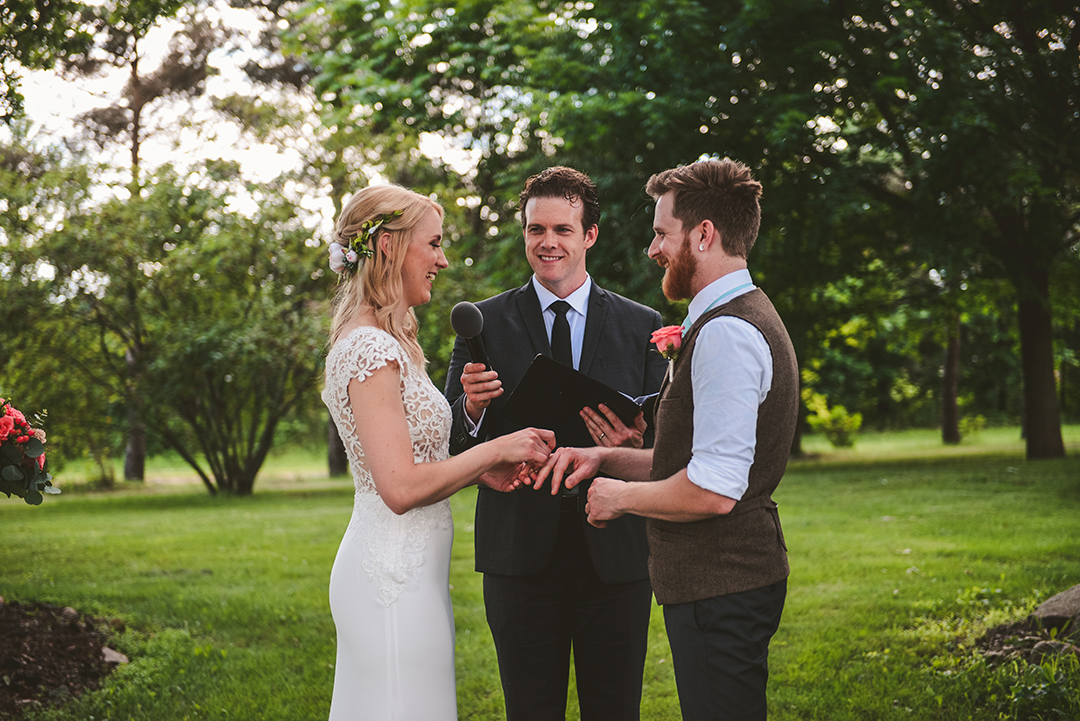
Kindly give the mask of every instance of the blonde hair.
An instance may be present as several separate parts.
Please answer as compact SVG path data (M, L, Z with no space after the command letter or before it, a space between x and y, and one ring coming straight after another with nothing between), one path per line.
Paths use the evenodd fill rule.
M397 185L368 186L355 193L344 207L336 223L334 235L335 241L346 247L358 234L364 222L397 211L402 211L402 215L385 222L377 235L389 234L389 254L383 253L377 236L370 241L375 255L362 261L357 272L343 275L334 298L330 340L331 346L337 341L344 327L367 305L374 310L378 327L391 335L401 343L414 363L422 369L427 361L417 340L417 320L412 308L408 309L403 323L398 323L393 311L403 298L402 268L413 229L429 210L434 209L442 219L444 211L439 204L429 198Z

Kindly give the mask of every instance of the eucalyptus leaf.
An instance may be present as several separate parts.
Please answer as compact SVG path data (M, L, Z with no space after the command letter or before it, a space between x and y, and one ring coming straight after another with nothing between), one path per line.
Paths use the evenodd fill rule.
M24 498L27 504L32 505L40 505L43 500L43 495L35 489L31 489L26 492L26 494Z
M0 474L5 480L14 481L20 481L25 479L25 475L19 467L12 465L4 466Z
M31 438L25 445L25 454L29 457L36 458L43 454L45 449L41 441L36 438Z

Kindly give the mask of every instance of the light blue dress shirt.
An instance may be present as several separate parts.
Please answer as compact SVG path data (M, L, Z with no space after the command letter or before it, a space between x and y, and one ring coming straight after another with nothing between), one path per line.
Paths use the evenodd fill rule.
M736 500L740 500L748 486L749 471L754 459L758 410L771 388L773 365L771 351L762 333L752 324L740 318L723 315L707 323L697 336L691 367L694 402L692 457L687 470L689 480L700 487ZM725 303L754 289L749 270L739 270L724 276L702 289L691 301L683 327L688 328L717 302Z

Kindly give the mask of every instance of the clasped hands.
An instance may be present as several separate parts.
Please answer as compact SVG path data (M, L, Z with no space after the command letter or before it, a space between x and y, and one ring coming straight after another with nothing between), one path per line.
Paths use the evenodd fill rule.
M599 528L605 527L607 522L623 515L616 504L615 495L623 482L615 479L594 477L600 468L602 450L598 448L584 448L562 447L551 452L543 464L533 461L505 464L485 474L480 478L487 486L500 491L512 491L524 486L530 486L535 490L541 489L550 477L551 495L559 493L561 489L572 489L583 481L594 478L589 490L585 509L590 523ZM501 438L509 439L520 434L537 433L537 429L527 429Z

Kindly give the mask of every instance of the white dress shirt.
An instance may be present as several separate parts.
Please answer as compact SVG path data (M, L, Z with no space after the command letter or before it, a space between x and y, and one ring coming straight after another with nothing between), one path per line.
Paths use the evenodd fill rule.
M561 299L541 284L534 275L531 281L539 300L547 336L550 344L552 329L556 314L550 305L559 300L564 300L571 306L571 310L567 311L567 318L570 328L573 364L575 369L579 367L582 352L588 305L592 286L591 276L587 275L584 283L566 298ZM467 413L462 414L466 429L472 437L476 437L486 413L486 407L482 412L479 420L475 424Z
M750 322L732 316L721 316L707 323L697 335L691 369L694 400L692 457L687 470L689 479L697 486L736 500L740 500L748 486L749 470L754 461L758 409L771 388L773 364L770 348L762 333ZM724 276L702 289L691 301L683 327L687 329L707 311L754 289L749 270L739 270Z
M571 306L571 310L567 312L567 318L570 328L573 364L575 369L579 368L583 344L588 305L592 284L591 277L587 275L585 282L576 290L565 298L561 299L538 282L534 274L532 282L542 308L546 333L550 343L553 324L556 316L555 312L550 305L559 300L564 300Z

